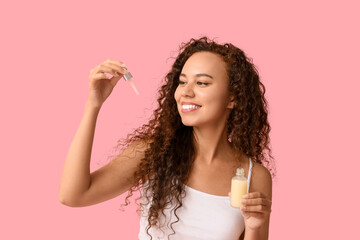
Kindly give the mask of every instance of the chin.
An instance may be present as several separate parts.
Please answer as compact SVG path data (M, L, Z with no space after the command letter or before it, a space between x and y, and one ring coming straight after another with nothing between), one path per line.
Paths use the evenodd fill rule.
M182 120L183 125L191 127L196 127L200 124L198 122L194 121L184 120L186 121Z
M193 126L193 124L191 122L185 121L186 122L182 121L183 125L191 127L189 126Z
M182 119L182 124L186 126L193 126L194 124L194 122L192 121L185 120L184 122L184 119Z

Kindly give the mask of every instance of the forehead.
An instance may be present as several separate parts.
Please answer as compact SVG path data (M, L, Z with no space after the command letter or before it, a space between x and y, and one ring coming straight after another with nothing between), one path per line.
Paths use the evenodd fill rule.
M222 72L226 71L226 64L221 57L217 54L211 52L207 52L203 51L204 52L197 52L190 56L188 60L185 63L183 67L183 72L188 71L201 71L209 73L218 72Z

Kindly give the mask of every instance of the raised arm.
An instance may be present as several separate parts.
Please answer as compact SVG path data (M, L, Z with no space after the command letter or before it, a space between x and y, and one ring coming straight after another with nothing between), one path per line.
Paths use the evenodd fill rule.
M137 166L142 158L148 145L143 142L135 142L127 148L112 161L105 166L90 174L90 165L91 153L97 117L103 104L120 78L126 73L123 62L109 59L90 71L89 82L89 96L86 104L84 113L79 127L72 142L66 158L60 182L58 196L60 202L66 205L74 207L80 207L95 204L109 199L119 195L128 190L132 186L131 178ZM113 74L113 78L108 78L105 73Z

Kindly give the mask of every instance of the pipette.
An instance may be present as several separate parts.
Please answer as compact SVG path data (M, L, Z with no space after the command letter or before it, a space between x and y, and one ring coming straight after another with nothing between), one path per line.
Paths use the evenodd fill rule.
M139 93L134 84L132 80L130 79L133 77L129 71L127 74L123 75L124 79L129 82L136 94L139 95ZM114 76L118 76L119 75L115 72Z
M129 82L136 94L139 95L139 93L134 84L132 80L130 79L133 77L129 71L128 73L123 76L125 80Z

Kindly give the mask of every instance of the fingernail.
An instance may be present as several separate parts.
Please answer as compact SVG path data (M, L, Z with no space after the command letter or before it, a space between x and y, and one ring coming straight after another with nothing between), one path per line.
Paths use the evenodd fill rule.
M244 195L243 198L248 198L248 195Z
M245 204L246 204L246 200L242 200L241 202Z
M246 210L246 207L243 207L240 209L245 210Z

